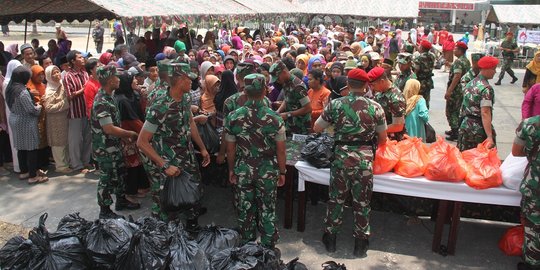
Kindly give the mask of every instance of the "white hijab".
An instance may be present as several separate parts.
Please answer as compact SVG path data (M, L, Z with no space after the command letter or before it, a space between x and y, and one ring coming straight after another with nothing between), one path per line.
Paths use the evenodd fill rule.
M6 73L3 84L2 85L2 93L5 97L5 91L9 83L13 72L17 67L22 66L22 64L20 61L16 60L11 60L8 64L6 69Z
M61 79L60 82L55 82L52 77L52 72L56 69L60 70L57 66L53 65L47 67L45 71L46 81L47 79L47 84L45 94L47 96L56 92L62 84L62 83Z

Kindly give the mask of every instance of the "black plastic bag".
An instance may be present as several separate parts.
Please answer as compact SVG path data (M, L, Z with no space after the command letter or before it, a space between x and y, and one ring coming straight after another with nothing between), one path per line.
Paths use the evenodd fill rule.
M298 257L295 258L282 267L282 270L308 270L307 266L304 264L300 262Z
M217 226L209 226L202 228L197 237L197 242L200 248L204 251L208 258L212 258L216 254L221 251L229 248L238 247L240 243L241 238L238 232L234 230Z
M425 127L426 139L425 143L434 143L436 140L436 133L433 127L427 122L425 122Z
M85 249L77 237L71 237L60 239L61 240L50 241L48 232L45 227L45 221L48 215L45 213L40 217L39 226L30 231L29 235L29 239L32 243L39 251L33 253L33 258L28 265L28 268L33 269L56 270L90 269L91 264Z
M312 165L317 168L329 168L333 158L333 154L334 139L327 134L312 134L307 137L304 145L301 151L301 157L306 161Z
M183 170L179 176L175 177L167 177L164 184L163 190L161 191L160 198L161 208L166 211L178 211L187 209L192 207L199 202L201 196L200 183L192 177L193 176Z
M112 269L117 255L124 245L129 242L133 234L138 228L136 224L120 219L101 219L95 221L87 233L85 241L87 249L94 263L94 268L105 269Z
M0 269L12 270L19 269L27 269L30 262L34 257L34 253L38 252L38 250L33 244L30 240L28 240L21 236L15 236L6 242L6 244L0 250Z
M205 270L209 269L209 262L203 250L198 246L196 241L190 240L187 232L183 230L182 226L178 226L175 224L170 224L169 229L171 236L169 259L169 270Z
M336 263L335 261L328 261L322 264L323 270L346 270L346 266L343 264Z
M217 253L212 259L211 263L212 269L217 270L245 270L260 269L260 264L259 260L255 257L247 254L239 248L229 248Z
M269 270L280 270L280 254L276 254L275 251L264 247L254 242L249 242L244 245L239 249L247 255L255 257L259 262L258 269Z
M84 218L80 217L79 212L77 212L65 216L61 219L57 227L57 231L50 234L50 239L59 239L73 236L78 237L82 242L86 238L86 234L92 225L92 222L88 221Z
M219 152L220 144L220 138L219 134L215 128L211 125L209 121L208 121L204 124L197 124L197 128L202 141L204 144L207 151L211 154Z

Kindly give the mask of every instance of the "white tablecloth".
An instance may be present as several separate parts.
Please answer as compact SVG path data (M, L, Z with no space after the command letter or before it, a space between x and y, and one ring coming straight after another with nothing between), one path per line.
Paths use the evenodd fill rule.
M503 186L482 190L477 190L470 187L463 182L457 183L434 181L428 180L424 177L406 178L393 173L388 173L380 175L375 175L373 190L376 192L444 200L479 203L498 205L515 206L520 206L521 194L517 191L509 189ZM295 165L299 173L298 182L298 191L305 191L305 181L326 185L329 185L330 173L330 169L318 169L303 161L299 161Z

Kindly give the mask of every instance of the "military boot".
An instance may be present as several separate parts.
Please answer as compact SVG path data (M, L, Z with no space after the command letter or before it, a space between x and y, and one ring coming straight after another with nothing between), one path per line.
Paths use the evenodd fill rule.
M511 84L514 84L517 80L518 82L518 78L514 76L511 82Z
M494 84L497 85L501 85L501 79L500 79Z
M125 217L121 215L119 215L115 213L107 206L103 206L101 207L100 208L99 219L125 219Z
M328 232L325 232L322 237L322 241L326 248L327 252L332 253L336 251L336 234L332 234Z
M140 203L134 203L129 201L124 197L120 197L116 199L115 208L116 211L120 211L125 209L130 210L135 210L140 208Z
M452 129L450 133L446 138L446 140L451 141L457 141L458 137L458 130L454 129Z
M354 256L359 258L363 258L367 256L367 251L369 247L369 241L370 240L366 239L355 238L355 244L353 254Z

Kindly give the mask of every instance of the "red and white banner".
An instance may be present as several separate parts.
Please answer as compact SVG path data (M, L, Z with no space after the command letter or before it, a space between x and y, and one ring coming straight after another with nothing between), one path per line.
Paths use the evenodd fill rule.
M441 2L436 2L420 1L419 4L419 9L425 9L446 10L461 10L472 11L476 8L474 3L463 3Z

